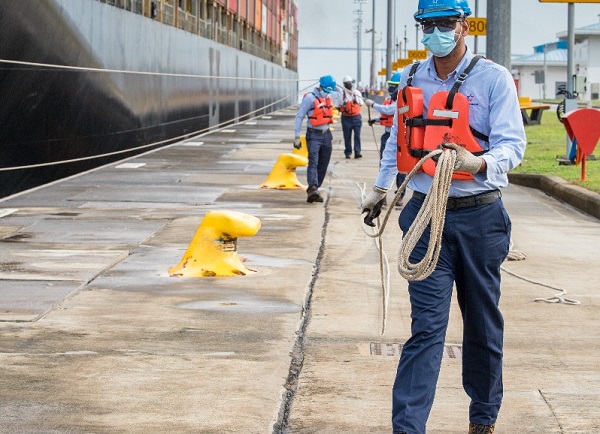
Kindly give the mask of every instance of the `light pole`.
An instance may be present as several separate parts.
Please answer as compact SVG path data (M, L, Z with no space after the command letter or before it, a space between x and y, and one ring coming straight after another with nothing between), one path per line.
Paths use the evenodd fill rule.
M370 87L371 89L375 89L376 83L376 75L377 73L376 68L375 45L376 25L375 27L376 7L376 2L377 1L373 0L372 15L373 15L372 20L372 26L371 33L372 31L371 54L371 64Z
M356 75L357 85L361 81L362 55L361 50L362 52L362 15L364 12L362 9L363 4L367 3L369 0L354 0L354 3L359 5L359 9L354 11L359 17L355 20L357 23L357 77Z

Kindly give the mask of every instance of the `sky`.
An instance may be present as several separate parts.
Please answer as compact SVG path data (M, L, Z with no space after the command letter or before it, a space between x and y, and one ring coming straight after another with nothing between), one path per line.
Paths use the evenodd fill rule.
M359 6L358 0L296 0L299 11L299 72L301 88L312 85L317 78L324 75L333 75L339 83L346 74L358 79L357 37L356 30ZM558 40L555 34L568 31L568 3L541 3L537 0L512 0L511 5L511 53L514 55L532 54L534 46ZM402 57L404 57L404 45L410 50L425 49L420 42L422 32L417 41L415 23L413 16L418 4L418 0L395 0L395 40L402 43ZM378 70L385 65L385 52L387 41L387 0L367 0L362 6L363 31L373 28L373 1L375 1L376 66ZM599 22L600 3L575 3L575 29ZM368 84L370 77L371 51L362 50L360 80ZM491 0L468 0L474 16L485 18L487 2ZM481 36L477 38L477 52L485 55L486 38ZM362 48L371 48L371 33L363 33ZM475 47L475 38L470 35L467 39L467 44L472 51ZM408 43L404 44L405 30Z

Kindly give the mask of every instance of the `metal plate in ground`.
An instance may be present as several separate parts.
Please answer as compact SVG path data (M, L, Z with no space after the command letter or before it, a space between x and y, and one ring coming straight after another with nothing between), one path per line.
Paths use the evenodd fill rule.
M0 322L25 322L36 321L62 302L67 297L77 292L85 283L80 281L13 281L7 280L0 283Z
M35 249L0 250L0 280L21 280L32 281L36 280L57 281L89 281L99 274L122 260L128 256L128 252L121 250L69 250L55 249L51 250Z
M104 246L109 245L116 246L130 244L138 245L140 241L148 238L166 223L163 221L158 221L130 219L121 219L114 217L107 216L103 219L92 220L60 219L50 219L42 220L25 228L7 239L14 242L75 244L79 245L100 243ZM100 238L98 234L102 234Z
M403 345L396 343L390 343L370 342L370 354L378 356L387 356L400 357L401 352ZM444 345L444 349L443 358L462 359L462 346L457 344L448 344Z

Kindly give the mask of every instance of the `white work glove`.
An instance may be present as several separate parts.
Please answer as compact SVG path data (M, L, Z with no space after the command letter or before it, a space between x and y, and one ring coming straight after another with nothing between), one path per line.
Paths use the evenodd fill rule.
M293 143L293 147L296 149L301 149L301 142L300 138L295 138Z
M367 99L364 100L365 103L367 107L371 107L373 106L375 102L372 100L367 98Z
M454 143L444 143L441 145L445 148L454 150L457 154L457 157L454 169L456 171L465 171L474 174L478 173L481 168L483 163L483 159L474 155L465 148L464 147Z
M369 212L370 214L378 203L385 199L388 190L375 186L373 188L369 195L364 199L361 205L362 213Z

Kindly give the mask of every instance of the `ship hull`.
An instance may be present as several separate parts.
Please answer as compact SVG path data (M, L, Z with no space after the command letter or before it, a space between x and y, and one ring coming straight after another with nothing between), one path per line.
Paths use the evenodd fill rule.
M252 112L265 113L295 103L297 88L297 73L267 61L196 35L130 12L92 0L21 0L6 2L0 15L0 60L21 61L27 64L0 62L0 147L0 168L12 168L0 171L0 198L151 149L145 148L124 153L120 152L155 143L159 146L235 119ZM32 168L23 167L54 162L62 163ZM84 69L55 68L57 64ZM115 155L95 158L110 153Z

